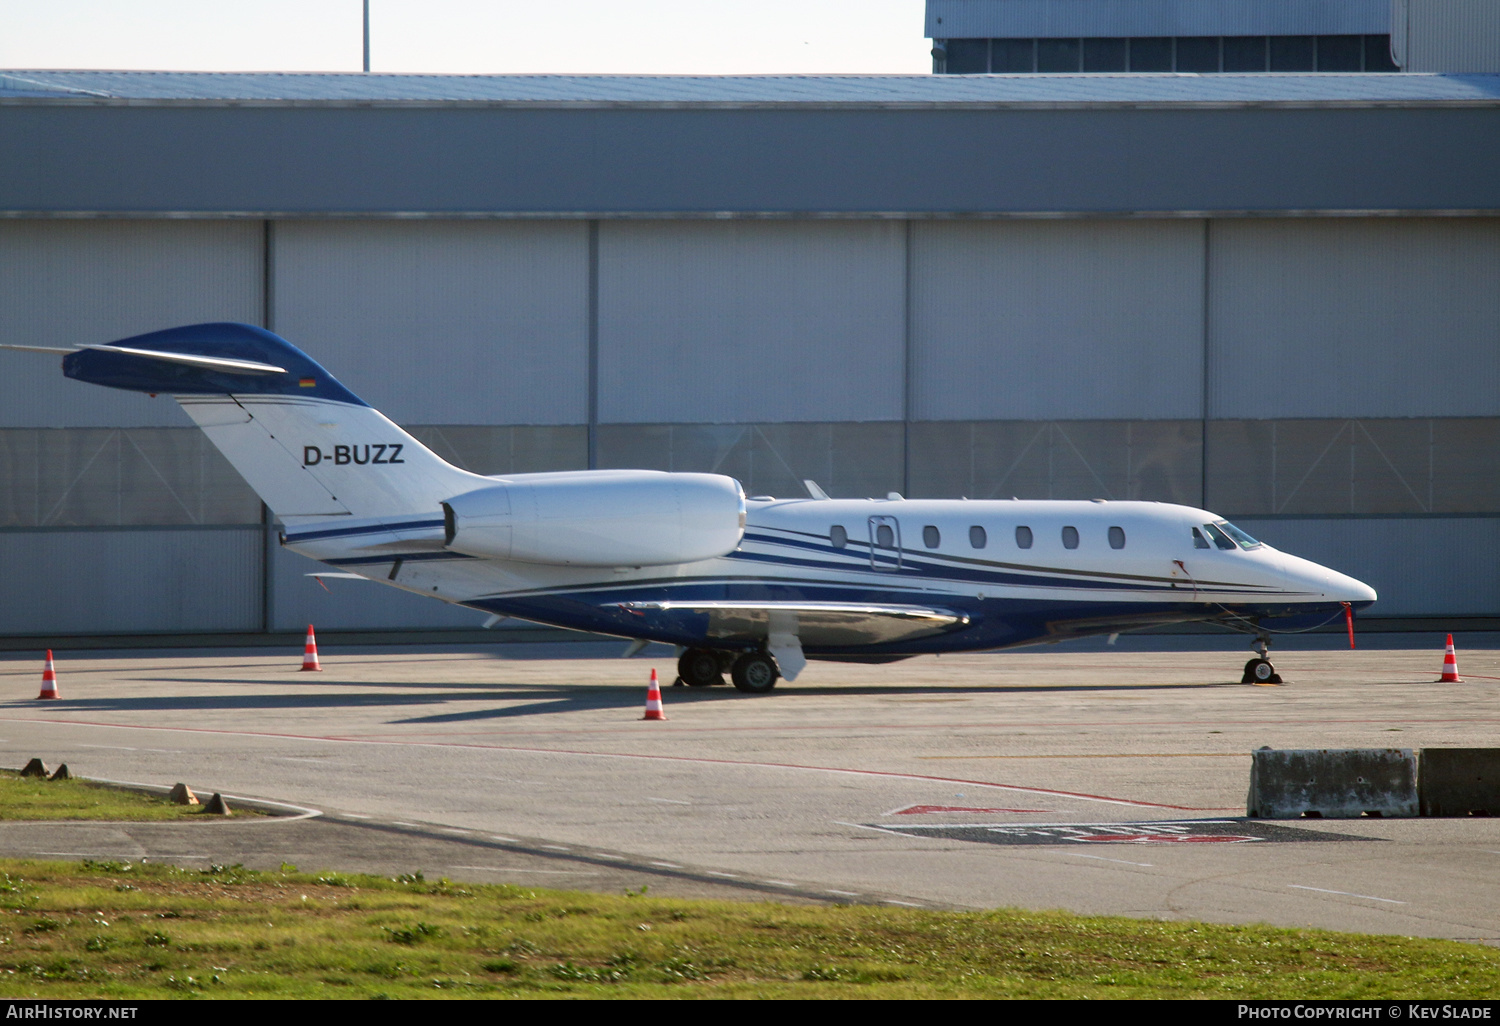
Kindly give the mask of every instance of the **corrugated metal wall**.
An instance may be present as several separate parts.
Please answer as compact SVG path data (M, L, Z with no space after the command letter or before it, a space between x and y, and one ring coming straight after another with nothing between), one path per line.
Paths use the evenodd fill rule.
M1071 220L1067 221L939 221L914 223L912 245L912 322L913 414L915 420L1125 418L1129 419L1200 418L1203 345L1203 226L1195 220Z
M1393 56L1403 70L1413 72L1500 73L1500 9L1493 0L1391 0Z
M574 424L587 422L587 227L579 222L453 222L425 221L293 221L274 224L274 329L308 348L349 388L398 422L449 424Z
M1400 219L1215 220L1210 233L1210 416L1214 418L1495 416L1500 413L1500 220L1490 218Z
M256 527L243 528L34 531L0 531L0 633L16 635L151 633L260 630L262 614L262 532Z
M0 329L7 340L66 346L206 319L265 320L449 460L481 473L619 465L731 473L756 494L798 494L806 476L838 495L1149 498L1209 506L1290 550L1366 578L1383 592L1379 615L1500 614L1500 473L1500 219L1293 219L1230 220L449 222L428 220L248 222L0 221ZM327 592L306 575L315 564L267 545L259 502L172 403L65 382L52 359L10 354L0 375L0 634L296 629L310 621L329 628L475 627L481 616L375 585L333 581Z
M903 415L905 309L904 225L887 221L662 222L602 222L599 231L599 420L606 423L753 423L770 421L899 420Z
M254 221L0 220L0 339L13 344L63 347L108 342L136 334L184 324L220 320L259 323L262 316L262 224ZM192 424L171 400L150 400L136 394L94 388L61 378L55 359L9 358L0 377L0 427L83 427L185 426Z

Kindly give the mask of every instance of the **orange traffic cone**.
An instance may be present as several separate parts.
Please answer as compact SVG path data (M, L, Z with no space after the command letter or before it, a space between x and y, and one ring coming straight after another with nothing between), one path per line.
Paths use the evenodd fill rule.
M47 651L39 699L56 699L60 698L57 686L52 649Z
M303 662L301 667L301 671L320 671L321 667L319 663L313 626L309 623L306 637Z
M645 712L642 720L666 720L663 709L657 671L652 668Z
M1457 673L1455 649L1451 632L1447 637L1446 649L1440 682L1463 682Z

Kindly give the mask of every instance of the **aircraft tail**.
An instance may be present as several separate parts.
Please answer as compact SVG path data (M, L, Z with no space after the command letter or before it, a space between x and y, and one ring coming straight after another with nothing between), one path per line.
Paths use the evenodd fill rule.
M211 323L164 330L72 352L63 361L65 376L109 387L172 395L284 524L331 517L365 518L436 512L443 500L487 483L487 479L453 467L347 389L318 364L287 341L264 329L238 323Z

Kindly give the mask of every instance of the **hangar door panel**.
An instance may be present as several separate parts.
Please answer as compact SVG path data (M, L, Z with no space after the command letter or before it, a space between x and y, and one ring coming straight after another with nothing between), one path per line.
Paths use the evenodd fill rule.
M105 343L129 336L191 323L228 320L259 324L263 313L263 227L260 221L7 220L0 223L0 339L13 344L60 347ZM0 427L177 427L191 424L173 402L65 380L54 357L13 353L6 356L0 380Z
M582 223L512 223L420 220L416 221L278 222L273 232L274 329L311 355L360 397L399 423L452 424L582 424L587 422L587 226Z
M1173 419L1201 417L1203 325L1203 224L1196 220L918 221L912 228L912 324L914 417L918 420L1023 420Z
M681 222L606 222L600 224L599 277L599 415L605 423L742 423L900 420L903 415L904 226L898 223L866 221L815 222L769 221Z
M1495 416L1500 412L1500 219L1337 219L1213 221L1210 241L1211 418L1441 417Z

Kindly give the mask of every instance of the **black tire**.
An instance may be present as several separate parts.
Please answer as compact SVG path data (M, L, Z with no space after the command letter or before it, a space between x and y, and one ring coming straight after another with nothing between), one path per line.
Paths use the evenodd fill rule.
M1274 684L1282 682L1273 665L1269 660L1262 658L1254 658L1246 663L1242 682L1256 684Z
M718 653L705 649L688 649L678 659L678 674L683 683L693 687L703 687L724 683Z
M772 690L780 676L779 670L771 657L763 653L746 653L738 658L732 667L731 676L735 687L740 691L753 694L764 694Z

